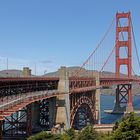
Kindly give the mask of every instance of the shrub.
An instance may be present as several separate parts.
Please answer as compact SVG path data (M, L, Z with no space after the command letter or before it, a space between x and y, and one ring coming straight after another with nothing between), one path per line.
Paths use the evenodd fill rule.
M140 116L139 118L136 114L132 113L128 113L130 114L126 114L124 118L119 122L115 124L112 135L111 135L110 139L113 140L138 140L140 135Z
M99 137L98 133L94 130L93 126L88 126L86 127L82 130L81 131L78 136L77 140L98 140L99 138Z

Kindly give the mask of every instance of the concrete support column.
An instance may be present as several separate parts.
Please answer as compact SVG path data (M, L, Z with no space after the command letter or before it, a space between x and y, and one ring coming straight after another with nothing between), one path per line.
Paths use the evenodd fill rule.
M95 107L96 113L96 117L95 120L96 118L96 123L100 124L101 122L100 111L101 113L100 108L100 88L98 88L97 87L96 91L95 95L96 93L95 98L96 98L95 101ZM96 81L96 86L100 86L99 72L96 72L94 76Z
M56 108L56 98L54 98L56 97L52 98L48 100L49 102L49 127L52 128L55 122Z
M30 67L24 67L22 73L23 73L23 77L30 77L31 75L31 69L28 68Z
M69 92L69 79L68 72L66 68L67 67L61 67L59 70L59 78L58 91L61 93L65 93L62 95L57 97L57 108L56 121L56 125L57 123L61 124L59 123L63 123L65 124L65 128L68 129L70 128L70 107Z
M31 108L32 110L31 105L28 105L27 108L27 123L26 127L27 137L31 136L32 134L32 112Z
M126 108L126 112L128 113L133 112L132 98L132 84L129 84L128 87L128 92L127 90L128 94L128 100Z
M39 102L35 102L31 104L33 105L31 107L32 111L32 128L34 129L38 127L39 126L40 112L40 103Z

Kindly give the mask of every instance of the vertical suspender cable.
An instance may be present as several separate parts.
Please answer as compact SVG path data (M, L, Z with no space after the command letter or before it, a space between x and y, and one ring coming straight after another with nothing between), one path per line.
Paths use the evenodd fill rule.
M133 27L132 20L130 20L131 22L132 28L132 32L134 43L134 45L135 49L138 62L139 66L140 69L140 61L137 48L135 37L134 31Z
M113 25L114 21L114 19L113 19L110 25L105 33L103 37L96 47L86 60L82 65L79 70L79 71L78 70L75 76L77 76L79 72L80 71L81 71L81 69L85 66L95 53L102 44L106 38L110 31Z

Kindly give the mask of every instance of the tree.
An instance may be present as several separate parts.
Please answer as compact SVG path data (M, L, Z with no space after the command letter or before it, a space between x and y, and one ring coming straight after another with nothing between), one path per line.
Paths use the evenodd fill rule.
M98 140L99 139L98 134L94 129L93 126L88 126L86 127L82 130L81 131L79 134L77 139L80 140Z
M53 135L44 131L41 132L32 136L27 139L28 140L36 140L49 139L53 138Z
M76 137L76 133L74 129L72 128L67 130L65 131L67 132L65 132L67 136L68 136L70 140L74 140Z
M124 118L119 122L115 124L112 135L111 135L110 139L113 140L138 140L140 135L140 117L139 117L134 113L128 113L130 114L126 114Z

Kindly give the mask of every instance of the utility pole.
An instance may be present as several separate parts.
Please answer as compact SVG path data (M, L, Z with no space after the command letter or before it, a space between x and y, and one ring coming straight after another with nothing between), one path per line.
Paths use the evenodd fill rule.
M35 77L36 75L36 68L37 70L36 61L35 63Z
M8 56L6 61L7 67L7 71L8 69L8 64L9 66L8 58Z

